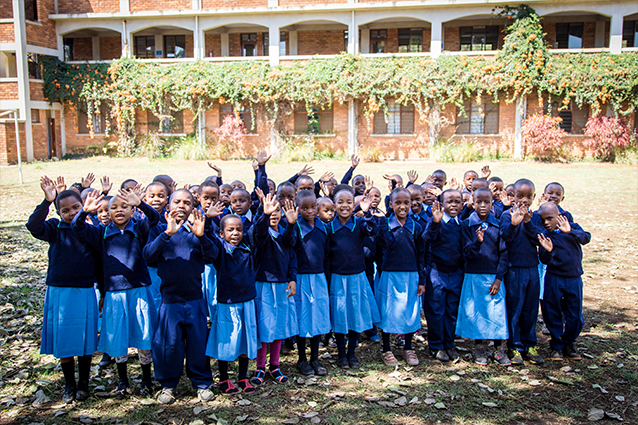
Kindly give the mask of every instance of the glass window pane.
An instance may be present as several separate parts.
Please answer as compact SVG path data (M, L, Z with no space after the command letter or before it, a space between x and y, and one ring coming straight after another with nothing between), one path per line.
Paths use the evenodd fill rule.
M384 114L383 112L379 112L374 114L373 133L376 134L386 134L387 132L387 126L385 121Z
M570 23L569 26L569 45L568 43L569 48L582 48L583 30L583 23Z
M568 48L569 38L569 24L556 24L556 29L555 48L561 49Z
M485 39L486 41L485 50L498 50L498 44L499 26L487 26L486 29L486 35Z
M422 52L423 36L423 32L422 28L414 28L416 29L411 29L410 42L410 52Z

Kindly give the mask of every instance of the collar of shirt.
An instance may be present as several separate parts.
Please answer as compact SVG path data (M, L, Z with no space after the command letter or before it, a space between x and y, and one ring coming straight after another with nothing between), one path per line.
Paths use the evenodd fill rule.
M413 234L414 234L416 226L415 221L409 215L406 219L406 221L404 225L402 227L398 220L394 214L393 214L389 217L388 221L388 225L391 232L392 231L396 229L396 228L403 227L408 230Z
M270 236L274 239L275 239L281 235L282 233L283 235L283 229L281 225L278 225L277 231L271 227L268 228L268 232Z
M238 249L242 250L246 252L250 252L250 248L247 245L242 242L237 246L231 244L224 240L222 240L223 246L227 253L228 253L232 255L233 254L235 249Z
M455 222L458 226L459 222L458 216L453 218L446 213L444 211L443 216L443 222L447 223L451 220Z
M61 220L58 223L57 227L60 228L71 228L71 225Z
M490 213L484 223L480 217L479 217L476 211L474 211L470 216L469 218L470 222L470 226L479 225L485 223L490 224L496 227L499 227L499 223L498 221L492 213Z
M119 233L122 234L127 231L131 232L133 235L137 237L137 234L136 234L134 225L133 220L129 220L129 221L126 226L123 230L121 230L115 226L112 222L106 227L104 235L104 239L117 234Z
M341 223L338 217L335 217L331 223L332 232L335 233L341 229L343 228L347 228L348 229L352 232L356 226L356 220L353 214L344 225Z
M246 214L242 215L236 214L242 219L242 223L244 223L247 221L252 222L253 217L252 213L253 212L249 209ZM231 208L230 212L233 213L234 213Z
M314 230L318 228L320 230L325 233L327 233L324 223L319 219L315 217L315 226L310 225L303 217L299 216L296 223L299 229L301 237L303 238L309 234Z
M417 221L422 220L426 220L427 215L424 207L418 214L417 214L410 212L408 216L409 217L413 218L412 219Z

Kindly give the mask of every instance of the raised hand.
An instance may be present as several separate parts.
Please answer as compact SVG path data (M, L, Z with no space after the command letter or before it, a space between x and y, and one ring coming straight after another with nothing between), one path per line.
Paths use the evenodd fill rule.
M548 201L547 197L545 193L542 193L538 200L538 205L542 205L544 203Z
M449 187L452 189L459 190L459 189L461 186L460 182L454 177L452 177L449 183Z
M99 204L104 197L105 196L96 191L91 191L87 196L83 207L84 211L88 213L92 213L97 211Z
M371 180L369 176L365 176L364 180L365 184L365 194L369 193L373 187L373 181Z
M417 181L418 177L418 173L414 170L411 170L407 172L407 174L409 181L413 184Z
M259 200L261 205L263 206L265 196L263 192L260 187L255 187L254 191L257 196Z
M442 193L442 191L440 188L436 187L432 188L430 188L429 187L428 192L432 194L436 197L438 198Z
M67 189L64 178L62 176L58 176L56 180L55 181L55 187L58 194Z
M269 194L265 196L263 204L263 211L265 215L270 215L276 211L279 206L279 204L277 200L276 199L275 194L269 193Z
M439 201L435 201L432 206L431 211L432 212L433 220L436 223L440 223L443 217L444 212L443 211L442 207Z
M46 176L42 176L40 180L40 186L43 191L45 195L45 199L49 202L53 202L55 199L57 194L56 190L56 186L54 182L50 178Z
M299 208L295 206L292 200L288 199L282 207L282 211L283 211L289 224L293 224L297 222L299 212Z
M140 205L141 201L141 194L137 188L141 186L138 184L134 189L130 191L120 190L116 197L126 202L130 206L136 206Z
M169 212L165 212L165 217L167 225L165 232L167 235L171 236L178 232L182 222L178 222L177 217L176 219L177 214L177 211L171 211Z
M95 175L92 173L88 173L86 178L81 178L81 184L83 188L87 188L91 187L91 186L95 180Z
M262 150L257 153L256 159L258 163L258 165L265 165L271 157L271 155L269 155L263 150Z
M207 161L208 166L216 172L218 177L221 177L222 173L222 169L216 165L209 161L208 163Z
M470 196L468 200L465 204L465 208L466 207L469 209L473 209L473 196Z
M561 232L565 233L569 233L571 231L571 227L568 220L565 216L561 215L560 214L557 218L558 224L558 228Z
M527 209L519 204L515 204L511 209L511 222L513 226L518 226L523 220L525 216Z
M485 230L482 226L479 226L476 231L476 235L479 242L482 243L483 243Z
M381 209L377 208L376 208L371 210L372 215L376 217L385 217L385 214Z
M294 296L296 293L296 282L294 281L290 281L286 289L286 292L288 292L287 298Z
M324 197L329 197L330 195L330 190L326 183L319 181L319 185L322 193Z
M309 175L314 174L314 169L313 167L306 164L298 173L298 175Z
M499 292L501 284L501 280L499 279L495 279L493 283L491 284L489 292L493 297L495 295Z
M327 171L320 177L320 181L326 183L330 181L334 176L334 173Z
M194 209L191 214L192 224L190 222L186 224L191 231L196 237L200 237L204 235L205 225L205 218L199 209Z
M433 184L434 183L434 179L433 175L427 175L429 176L425 179L425 183Z
M171 184L171 189L170 187L171 193L172 193L176 191L178 185L176 181L173 181ZM140 186L141 188L141 185L137 185ZM137 189L137 186L136 187Z
M224 208L224 204L220 201L219 201L215 203L211 203L205 214L208 218L218 217L218 216L222 215Z
M551 239L543 234L538 234L538 239L540 244L547 252L551 252L553 249L553 244Z
M371 197L369 193L366 193L361 201L359 205L360 207L363 212L367 212L369 209L371 205L372 201L372 195Z
M258 161L255 159L254 158L251 164L253 169L253 170L257 170L259 165Z
M486 179L490 177L491 173L491 171L489 165L486 165L481 168L481 177Z
M110 181L109 177L107 176L103 176L100 180L100 181L102 188L102 193L107 194L108 194L110 190L111 190L113 185Z
M138 184L129 191L132 192L139 198L142 199L145 195L145 191L140 182L139 184Z
M360 161L359 157L353 154L350 159L351 161L352 168L353 168L357 169L355 168L359 165Z

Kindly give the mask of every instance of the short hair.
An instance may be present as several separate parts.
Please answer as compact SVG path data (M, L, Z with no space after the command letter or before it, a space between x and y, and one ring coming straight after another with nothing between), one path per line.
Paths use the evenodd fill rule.
M340 191L347 191L353 195L354 198L354 189L350 186L346 184L340 184L336 186L333 191L333 198L335 198Z
M500 177L494 176L487 180L488 184L495 182L499 183L497 182L503 183L503 181Z
M241 222L243 227L243 223L241 217L238 216L238 215L230 213L230 214L225 215L221 220L220 223L220 230L222 231L224 230L226 226L226 222L230 220L231 219L237 219Z
M298 192L295 197L295 201L297 205L301 205L301 204L304 200L308 198L313 198L316 202L316 196L314 192L310 190L303 190L299 192Z
M476 171L472 170L469 170L465 172L463 178L465 179L466 176L471 173L471 174L475 174L478 178L478 173Z
M158 182L163 183L166 188L168 192L172 189L168 186L172 186L171 185L174 181L170 176L166 175L158 175L154 177L153 182Z
M550 209L558 214L559 212L557 205L552 202L546 202L542 204L541 204L538 211L538 214L540 214L544 212L549 209Z
M90 188L86 188L83 190L82 191L80 195L81 197L85 197L89 195L88 194L94 191L97 191L97 189L89 187Z
M473 181L473 185L476 184L483 183L487 186L489 186L488 180L484 178L479 178L481 177L477 178Z
M206 177L205 181L208 182L210 181L213 182L217 183L218 177L219 176L213 175Z
M327 203L334 204L334 202L328 197L321 197L317 199L317 204L320 205L323 203Z
M491 200L493 196L491 190L490 190L487 188L478 188L473 192L473 196L475 197L480 194L485 193L489 195L489 196Z
M81 183L76 183L78 182L74 183L70 186L70 189L74 189L81 193L85 188L83 187Z
M61 192L58 195L55 200L55 205L57 210L59 210L59 203L64 199L71 197L75 199L82 204L82 200L80 194L73 190L69 189L70 190L65 190Z
M435 170L432 174L433 175L437 174L442 175L446 178L447 178L447 176L446 172L440 169Z
M167 195L167 197L169 193L167 187L162 182L158 181L153 181L153 182L149 184L146 188L146 191L148 191L148 189L154 186L157 186L164 190Z
M504 190L506 190L511 187L512 188L514 188L514 184L507 184L509 185L505 186Z
M279 195L281 190L285 188L289 188L294 191L295 191L296 188L294 184L289 181L287 181L280 183L277 187L277 195Z
M104 196L100 202L100 203L105 202L110 203L110 200L114 197L109 195L110 196Z
M444 191L443 191L440 196L442 197L440 198L442 203L445 202L446 194L450 193L451 192L455 192L461 195L461 200L462 198L462 196L460 191L456 189L448 189Z
M195 188L199 189L200 185L198 184L194 184L196 185L189 185L189 189L188 187L189 190Z
M353 177L353 182L354 180L354 179L361 178L365 179L365 176L364 176L360 174L359 174L357 175L356 175Z
M424 191L422 187L418 185L414 184L412 184L404 188L410 193L410 197L413 193L423 195L424 193ZM395 190L398 189L400 188L396 188Z
M299 182L303 179L304 180L309 180L314 186L314 180L308 175L301 175L296 179L295 183L295 187L298 187Z
M198 189L198 193L201 194L204 189L204 188L209 187L216 188L219 192L219 185L216 183L212 181L207 180L200 184Z
M136 180L132 179L125 179L121 184L120 189L122 189L123 190L128 183L134 183L135 186L137 186L138 182Z
M247 190L240 188L234 189L231 195L235 195L236 192L241 194L248 198L250 201L251 197L250 194Z
M224 183L220 185L219 186L220 191L225 187L229 187L231 189L231 193L233 191L233 187L229 184L228 183Z
M392 202L399 193L403 193L407 194L408 197L411 198L411 193L409 189L402 187L398 187L393 190L392 191L390 195L390 199ZM420 186L416 185L410 185L409 187L415 186L420 188Z
M564 195L565 190L563 185L558 182L549 182L545 187L544 191L546 192L550 186L555 185L560 186L562 190Z
M195 199L191 192L188 190L184 188L179 188L181 189L176 189L171 195L169 199L169 203L171 202L174 196L178 193L187 193L193 205L194 203L195 205Z
M535 191L535 186L533 182L531 180L523 178L524 179L520 179L515 182L514 185L515 190L516 190L520 189L521 186L526 186L524 185L531 186L534 191Z

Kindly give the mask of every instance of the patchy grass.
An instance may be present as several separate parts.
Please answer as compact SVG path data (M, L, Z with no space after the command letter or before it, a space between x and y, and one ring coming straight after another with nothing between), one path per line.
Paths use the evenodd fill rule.
M91 400L65 407L61 400L63 381L58 362L51 356L39 356L39 342L48 246L32 238L23 226L30 213L42 198L38 180L41 174L66 176L68 185L88 172L110 176L116 185L131 176L146 184L157 174L170 174L181 184L198 182L213 173L203 161L150 161L143 159L92 158L81 160L24 164L25 185L18 185L16 167L0 168L0 423L135 423L218 424L262 423L267 424L292 423L357 424L361 423L418 424L451 423L457 424L584 423L592 406L622 417L625 423L638 423L638 367L638 218L638 173L635 167L601 164L490 163L493 173L509 183L520 177L532 178L540 192L546 183L559 180L567 189L563 205L594 238L584 250L585 327L578 341L579 350L592 356L580 362L564 362L516 368L480 367L471 362L472 342L459 341L462 358L457 364L441 364L426 356L426 344L422 341L415 342L421 365L387 370L380 361L379 346L364 340L358 350L364 368L358 371L341 371L335 367L336 348L320 349L330 373L326 378L303 379L294 369L295 353L282 357L282 367L292 380L288 385L277 385L270 380L252 396L219 397L211 403L195 402L186 378L178 389L178 403L162 407L134 396L122 402L108 396L118 383L115 367L99 370L96 355L91 382L93 390ZM362 163L356 172L370 176L386 194L386 184L381 176L416 169L423 179L438 167L459 179L467 169L479 170L483 164L439 164L428 162ZM252 183L253 173L248 161L219 161L226 182L238 179ZM302 164L270 164L269 176L279 183L294 174ZM314 161L315 177L330 169L339 177L350 166L346 161ZM130 359L130 375L137 386L142 373L136 360ZM538 327L541 352L549 355L547 340ZM35 402L39 394L51 400L38 406ZM395 346L395 354L399 359L401 351ZM421 334L427 333L425 321ZM607 417L605 423L617 422Z

